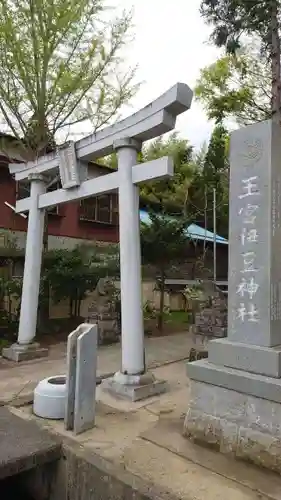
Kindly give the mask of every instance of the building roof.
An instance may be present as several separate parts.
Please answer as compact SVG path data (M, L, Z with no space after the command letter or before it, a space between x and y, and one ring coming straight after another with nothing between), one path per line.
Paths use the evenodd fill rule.
M194 241L199 240L206 241L214 243L215 239L218 244L223 244L228 245L228 240L218 235L217 234L215 238L215 234L195 224L192 224L187 227L187 232L191 239L196 240ZM141 222L148 224L151 222L150 219L149 215L146 211L142 210L140 210L140 218Z

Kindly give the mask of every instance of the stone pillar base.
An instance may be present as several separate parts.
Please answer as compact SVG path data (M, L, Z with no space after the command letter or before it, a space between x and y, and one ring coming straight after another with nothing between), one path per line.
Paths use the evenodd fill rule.
M3 358L5 358L11 361L17 362L26 361L39 358L48 357L48 349L40 347L39 343L33 343L26 345L14 344L7 348L3 348L2 353Z
M184 424L184 435L199 443L205 443L223 453L231 455L236 458L247 460L261 466L281 473L281 380L223 367L219 367L205 360L189 364L188 373L191 379L191 397L188 410Z
M123 398L135 402L166 392L168 389L168 385L166 381L162 380L156 380L152 374L148 373L138 376L125 375L119 372L112 377L103 380L101 384L101 389L109 393L116 398Z

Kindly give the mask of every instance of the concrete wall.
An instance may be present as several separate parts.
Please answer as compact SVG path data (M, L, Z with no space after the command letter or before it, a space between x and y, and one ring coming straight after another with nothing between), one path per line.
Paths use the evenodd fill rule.
M160 294L158 290L155 290L155 281L146 281L142 283L143 297L143 303L149 301L153 303L157 309L159 308L160 298ZM51 303L50 308L50 319L64 319L69 318L69 300L64 300L56 304ZM178 293L168 294L170 293L165 293L165 306L169 308L173 311L180 311L184 309L184 300L182 294ZM88 309L93 300L93 293L90 293L81 305L81 316L86 319L88 316ZM18 301L13 298L11 305L11 312L15 314L18 307ZM8 310L8 301L5 297L2 306L4 309Z
M176 500L175 497L166 491L162 491L151 484L145 482L140 478L90 452L83 450L69 439L68 444L64 443L62 450L63 457L59 462L47 465L43 467L37 468L23 475L21 479L22 483L36 500Z
M51 250L71 250L80 245L107 244L112 242L110 241L102 241L94 239L86 239L73 237L63 236L55 236L51 234L48 237L48 249ZM9 245L9 241L14 242L19 250L24 250L26 243L26 231L13 231L2 229L0 227L0 253L2 247L4 248ZM113 243L116 241L112 241Z
M143 304L148 301L152 302L156 308L159 308L160 300L160 295L159 291L155 289L155 281L144 281L142 284ZM179 311L184 309L184 300L182 294L178 293L168 294L170 293L165 293L165 306L169 308L174 311ZM56 304L51 304L50 309L50 318L69 318L69 304L67 300L66 300ZM81 303L81 317L87 318L88 314L88 310L90 305L93 300L93 293L90 293L85 300ZM115 284L119 287L119 282Z

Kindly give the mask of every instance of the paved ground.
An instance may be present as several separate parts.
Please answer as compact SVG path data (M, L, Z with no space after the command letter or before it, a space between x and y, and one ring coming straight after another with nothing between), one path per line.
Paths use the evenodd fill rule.
M38 381L52 375L61 375L65 373L66 350L65 343L54 346L50 350L49 357L45 359L35 360L18 364L0 358L0 404L18 400L19 404L29 399ZM170 336L159 338L146 338L145 342L146 350L146 360L148 368L153 368L168 363L187 358L192 345L191 335L186 332L179 334L174 334ZM121 358L120 353L120 344L110 346L103 346L99 348L98 355L98 375L102 375L119 371Z
M72 437L82 446L87 453L91 451L112 462L121 466L126 470L165 491L170 493L180 500L281 500L281 477L249 465L231 460L208 449L199 447L182 437L183 419L188 406L188 381L185 374L185 362L178 362L155 368L154 373L158 378L164 378L169 381L170 391L163 395L141 402L132 404L121 400L117 401L105 394L98 387L96 428L74 438L71 433L64 430L63 423L39 419L33 416L31 406L12 409L15 413L26 419L35 419L45 428L51 430L60 436Z
M195 500L281 500L281 477L249 465L231 460L208 449L199 447L182 437L183 419L188 407L189 396L188 381L185 371L186 361L175 361L188 355L191 344L190 339L184 334L158 339L147 340L147 352L148 364L154 367L153 371L158 379L164 379L169 382L170 390L165 394L137 403L131 403L121 400L117 401L109 395L102 393L100 386L97 391L97 415L95 428L77 437L73 437L71 433L65 431L62 422L44 421L33 416L31 406L12 409L14 413L26 419L36 419L42 426L50 429L58 435L72 437L88 452L93 452L112 462L121 465L125 469L166 491L173 493L178 499ZM115 371L119 365L118 346L101 349L99 355L99 371ZM26 377L35 370L40 376L47 371L47 360L44 367L42 361L40 371L38 364L28 365L11 369L5 375L5 369L0 373L6 377L8 385L9 372L13 374L14 386L16 374ZM53 360L53 367L63 370L63 361ZM3 379L0 383L0 392L3 385Z

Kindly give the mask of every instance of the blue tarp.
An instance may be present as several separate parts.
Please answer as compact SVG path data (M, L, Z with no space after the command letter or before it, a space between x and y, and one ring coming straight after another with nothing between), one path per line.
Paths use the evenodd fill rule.
M214 242L215 237L213 233L195 224L192 224L188 226L187 231L190 237L195 240L201 240L205 241ZM149 224L150 220L149 216L147 212L143 210L140 210L140 221ZM219 244L223 244L228 245L228 241L224 238L218 235L216 235L216 242Z

